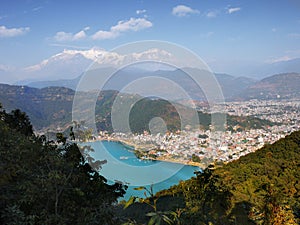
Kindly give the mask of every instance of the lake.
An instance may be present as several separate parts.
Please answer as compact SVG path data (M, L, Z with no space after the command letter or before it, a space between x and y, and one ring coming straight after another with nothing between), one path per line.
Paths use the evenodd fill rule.
M119 181L129 186L124 198L128 199L132 196L144 197L144 191L137 191L132 188L144 186L149 189L152 184L154 194L155 193L163 189L167 189L172 186L179 183L180 180L186 180L196 175L193 173L202 169L197 167L175 163L158 161L138 159L135 155L132 147L123 144L119 142L107 141L98 141L94 142L85 143L85 145L89 145L95 150L89 154L96 160L107 160L107 163L103 165L100 174L104 176L111 183L115 181Z

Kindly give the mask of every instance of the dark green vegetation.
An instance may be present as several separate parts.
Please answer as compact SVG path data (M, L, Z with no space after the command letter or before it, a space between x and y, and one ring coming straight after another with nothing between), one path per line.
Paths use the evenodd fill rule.
M154 195L144 187L137 188L145 192L150 198L134 203L137 199L133 198L126 204L125 210L115 204L118 198L125 193L124 186L118 183L108 185L105 178L91 168L82 155L78 146L65 138L61 133L57 133L57 141L47 141L44 136L35 136L27 115L19 110L8 113L1 109L0 114L0 218L0 224L10 225L29 224L127 224L220 225L232 225L236 224L251 225L259 224L264 225L294 225L300 223L300 130L276 142L226 165L217 168L210 166L195 177ZM87 158L96 168L101 169L102 162ZM72 132L69 137L75 138Z
M70 89L57 87L50 87L41 89L31 88L24 86L13 86L0 84L0 101L6 109L10 110L18 108L27 113L30 118L35 129L47 131L52 129L56 129L59 127L63 130L67 129L72 124L71 117L74 91ZM160 117L164 119L169 130L181 130L180 118L176 109L172 104L164 100L153 100L148 98L144 98L136 103L130 112L130 122L132 133L139 133L149 129L148 124L153 117ZM96 106L96 121L98 130L106 130L112 132L111 115L111 109L115 99L119 92L115 91L104 91L99 94ZM227 116L228 126L228 130L238 124L241 129L247 129L252 127L256 128L260 128L267 125L273 125L268 121L262 120L251 117L239 117ZM211 122L211 115L199 112L199 121L203 128L208 128ZM184 112L188 117L191 113L190 109L183 106L178 106L184 108ZM134 96L122 94L124 102ZM88 100L88 93L80 93L87 98Z
M220 225L233 225L237 224L250 225L260 224L263 225L293 225L300 224L300 131L297 131L271 145L267 145L256 152L243 157L238 160L216 168L212 166L199 173L196 177L165 190L150 198L147 202L135 203L129 207L122 213L132 220L131 224L143 224L147 221L156 220L153 224Z
M0 116L0 224L7 225L51 224L99 224L103 225L108 224L118 224L118 218L115 217L115 206L116 200L125 193L124 188L121 184L108 185L105 178L91 168L82 155L77 145L69 141L60 134L57 134L57 142L48 142L44 136L35 136L29 120L25 113L18 110L7 113L1 109ZM95 161L93 166L100 168L102 162Z
M183 124L189 124L191 128L197 128L194 123L195 120L192 119L194 115L194 111L193 110L182 105L176 104L176 106L165 100L159 99L155 99L143 98L134 105L131 109L129 116L129 123L131 127L132 132L137 133L141 133L145 130L149 131L149 124L151 120L155 117L159 117L163 119L169 131L175 131L185 129L187 128L180 123L184 120ZM233 130L238 126L240 130L250 129L253 128L258 129L262 128L266 126L271 126L275 124L269 121L258 119L260 118L241 116L242 117L235 116L231 116L227 115L226 117L227 123L223 128L226 126L226 129ZM200 126L201 129L208 129L211 124L212 118L211 114L204 113L200 111L197 112ZM181 114L180 116L176 108L176 107L180 110ZM216 118L222 114L215 114Z
M56 127L60 125L64 125L70 123L71 119L72 106L74 91L69 89L56 87L52 87L41 89L31 88L24 86L15 86L0 84L0 101L4 107L8 110L12 110L17 108L25 112L30 118L35 128L38 129L50 127Z

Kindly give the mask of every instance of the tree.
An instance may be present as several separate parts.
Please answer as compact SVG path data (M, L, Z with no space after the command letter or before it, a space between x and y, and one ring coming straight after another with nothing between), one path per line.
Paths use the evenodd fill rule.
M6 118L0 120L0 169L1 173L0 180L0 224L93 224L119 224L114 214L114 205L119 197L124 195L126 187L121 184L117 183L109 185L104 177L100 175L98 171L93 170L81 153L79 148L76 144L69 141L61 134L57 135L57 141L49 141L43 136L35 136L32 131L32 127L28 118L25 114L18 110L8 114L4 111L1 111L1 118ZM102 164L94 162L94 166ZM17 119L17 122L13 121L13 117Z
M10 128L15 130L27 136L33 135L33 128L31 124L28 116L23 112L18 109L14 110L8 114L4 112L3 114L4 116L4 121L8 124Z

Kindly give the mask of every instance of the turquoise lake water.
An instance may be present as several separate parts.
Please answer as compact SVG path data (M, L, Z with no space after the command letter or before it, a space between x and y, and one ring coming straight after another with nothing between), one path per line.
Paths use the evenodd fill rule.
M144 197L144 191L137 191L132 188L143 186L147 187L149 189L152 185L154 193L172 186L179 183L180 180L186 180L196 175L193 172L201 170L197 167L167 162L147 160L147 161L138 159L133 152L133 149L129 146L124 145L118 142L100 141L85 143L85 145L89 145L95 150L89 154L96 160L107 160L107 163L102 166L100 173L110 181L110 183L114 181L121 181L129 186L124 198L127 199L132 196Z

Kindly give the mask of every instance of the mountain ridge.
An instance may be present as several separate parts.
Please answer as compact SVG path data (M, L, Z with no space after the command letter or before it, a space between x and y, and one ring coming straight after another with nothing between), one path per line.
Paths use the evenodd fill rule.
M6 110L12 110L18 108L26 112L31 119L35 129L41 131L55 130L59 129L64 130L72 125L72 108L75 91L71 89L60 87L49 87L41 89L26 87L28 86L12 86L5 84L0 84L0 101ZM113 132L111 117L112 109L116 96L120 95L121 103L132 102L133 97L138 99L132 108L129 116L130 126L133 132L139 133L150 128L148 125L152 118L157 117L164 118L168 127L175 131L181 128L181 120L176 109L173 104L178 103L171 103L162 99L154 99L122 93L112 90L107 90L99 93L95 108L96 127L100 130L105 130ZM228 116L229 126L234 126L240 120L242 128L249 129L250 124L260 127L271 124L269 121L261 120L257 118L244 117L238 118L232 116ZM211 119L211 115L206 113L198 112L200 123L203 127L208 129ZM193 115L193 109L179 104L178 105L181 109L181 113L184 113L188 119L187 123L192 125L192 118L188 115ZM79 93L85 100L90 101L90 93L84 92ZM149 112L146 113L145 109L150 109ZM250 119L252 122L248 123Z
M242 98L247 99L254 99L252 98L261 99L276 99L281 98L285 99L298 98L300 97L300 73L282 73L280 74L276 74L272 76L263 79L250 86L246 89L244 91L241 95Z

